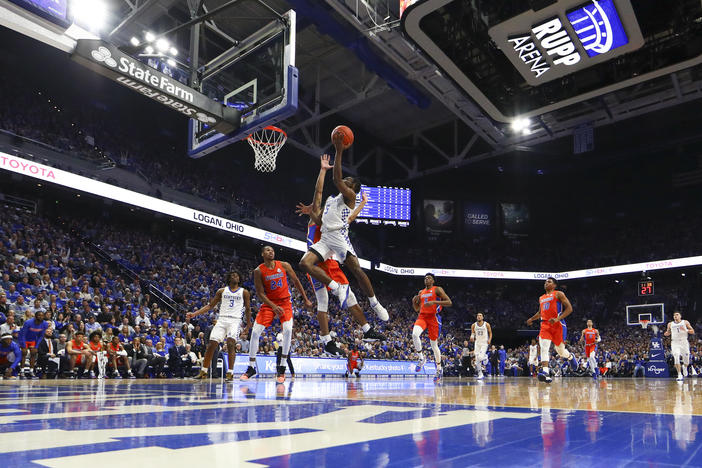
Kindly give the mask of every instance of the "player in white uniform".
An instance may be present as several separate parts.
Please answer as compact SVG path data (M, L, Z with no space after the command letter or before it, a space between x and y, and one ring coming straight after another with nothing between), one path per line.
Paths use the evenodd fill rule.
M217 322L212 330L200 373L195 379L204 379L208 377L208 372L215 350L226 339L228 359L228 368L226 376L227 381L233 381L233 371L236 354L236 342L239 338L241 330L241 323L245 311L246 314L246 323L245 334L247 334L252 323L249 291L240 286L240 274L236 272L230 272L227 279L227 286L218 290L215 295L209 303L195 312L186 314L187 319L206 313L215 308L218 303L220 304Z
M476 316L476 321L473 325L472 323L470 340L474 342L475 366L478 373L477 379L483 379L483 366L487 364L487 351L492 339L492 332L490 324L484 321L484 317L482 313L478 313Z
M673 321L668 323L667 330L664 334L666 336L671 336L671 353L673 356L676 369L678 373L677 381L682 381L684 377L688 377L688 372L690 352L688 338L688 334L694 334L694 330L687 320L682 320L680 312L675 312L673 316ZM682 374L681 372L680 357L682 356L683 360Z
M321 219L322 223L320 240L311 246L300 262L301 269L317 280L324 284L339 298L342 308L346 308L349 291L349 285L341 285L329 277L316 263L332 258L344 263L351 271L369 300L370 305L381 320L385 321L389 319L387 311L377 300L371 282L360 266L354 249L350 241L348 233L348 219L356 204L356 195L361 191L361 185L358 179L351 177L342 178L342 156L344 149L342 132L337 132L331 137L336 150L333 170L333 181L340 193L335 196L330 196L325 203Z
M531 343L529 347L529 354L528 363L530 374L532 377L536 375L538 366L538 345L535 339L532 339Z

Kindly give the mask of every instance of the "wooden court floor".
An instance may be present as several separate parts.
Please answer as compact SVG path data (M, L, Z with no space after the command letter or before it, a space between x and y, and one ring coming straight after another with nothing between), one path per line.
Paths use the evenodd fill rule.
M596 381L586 378L558 378L550 385L528 378L448 379L437 385L430 379L376 379L302 378L281 385L264 378L246 382L170 380L29 380L0 382L0 459L9 466L121 466L334 467L447 466L702 466L702 450L696 435L702 423L702 383L693 378L681 383L666 379L613 379Z

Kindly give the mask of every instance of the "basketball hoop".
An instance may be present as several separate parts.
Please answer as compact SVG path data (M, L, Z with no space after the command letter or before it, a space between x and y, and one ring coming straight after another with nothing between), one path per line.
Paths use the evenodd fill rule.
M263 172L271 172L275 170L276 166L276 158L278 153L287 140L287 134L281 129L274 126L267 126L249 135L246 139L254 151L255 157L254 168Z
M649 322L649 320L647 320L643 319L645 320L640 320L640 323L642 327L642 329L647 329Z

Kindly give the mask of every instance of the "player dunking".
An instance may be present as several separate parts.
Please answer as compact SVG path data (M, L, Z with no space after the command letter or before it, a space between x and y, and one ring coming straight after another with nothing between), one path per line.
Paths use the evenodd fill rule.
M556 290L558 284L556 278L548 277L544 284L545 294L539 298L539 311L526 321L527 325L540 318L541 322L539 337L542 371L538 373L539 381L550 383L552 379L549 368L550 352L550 346L553 341L556 352L570 363L571 368L574 372L578 367L578 362L575 356L566 349L564 341L564 319L571 314L573 310L570 302L563 292Z
M584 341L585 345L585 353L588 365L592 373L593 379L597 379L599 372L596 359L597 343L601 341L599 331L593 327L593 320L587 320L587 328L581 331L581 341Z
M417 372L421 371L426 361L422 348L420 337L423 331L427 330L436 365L436 374L433 380L437 381L441 379L442 375L442 366L441 353L438 346L438 339L441 327L441 320L440 313L443 307L449 307L453 304L451 300L440 286L435 286L435 276L431 273L427 273L424 278L424 282L425 288L419 291L417 295L413 297L412 304L415 311L419 313L418 317L414 324L412 332L412 338L415 349L419 356L419 359L415 371Z
M330 156L323 154L320 161L321 166L316 183L312 204L308 205L298 204L296 211L299 215L307 214L309 218L307 236L307 244L308 248L320 241L321 235L320 226L322 226L321 215L321 203L326 172L333 167L329 164ZM384 336L374 330L367 321L362 310L358 304L355 295L349 286L349 282L335 258L332 257L320 263L319 267L334 281L349 288L346 304L353 317L361 327L364 333L364 340L368 341L385 340ZM320 337L326 352L332 355L341 355L342 352L331 338L329 330L328 303L329 299L326 285L308 275L307 275L314 289L317 302L317 315L320 331ZM347 222L352 223L358 215L367 201L364 194L363 200L349 216ZM383 318L388 319L387 313Z
M483 369L488 360L487 351L492 339L492 330L490 324L484 320L484 316L481 312L476 315L476 322L471 325L471 334L470 339L474 344L475 366L478 373L477 378L480 380L484 378Z
M678 373L677 380L682 381L684 377L688 377L688 371L690 352L688 334L695 334L694 330L687 320L682 320L680 312L675 312L673 316L673 321L668 323L666 332L663 334L666 336L671 336L671 353L673 356L676 369ZM680 359L682 355L683 361L682 374L681 371Z
M263 261L254 271L254 280L257 296L262 303L260 307L251 333L249 355L249 365L245 373L241 376L241 380L249 380L256 372L256 357L260 336L264 329L272 324L274 316L278 316L282 327L283 337L281 365L277 369L277 381L282 384L285 380L285 373L291 342L293 326L293 313L288 278L292 280L294 286L302 296L306 307L311 309L313 305L309 300L298 278L289 263L275 260L275 250L270 246L263 246L261 253Z
M531 376L533 377L537 374L538 362L538 346L536 340L532 338L529 348L529 353L528 364Z
M206 379L214 353L218 346L226 339L228 363L228 369L226 373L226 381L233 381L233 371L236 355L236 342L239 338L244 311L246 315L246 329L243 333L247 334L252 322L249 291L240 286L241 278L239 272L233 271L228 274L226 286L218 290L210 302L195 312L186 314L186 318L191 318L208 312L213 309L219 304L219 314L215 325L210 335L208 346L204 358L202 368L196 379Z
M359 179L350 177L342 178L342 172L343 136L342 132L335 132L332 137L336 152L333 170L333 181L340 194L328 198L325 204L321 219L322 223L320 240L311 246L300 262L300 267L311 276L324 284L338 297L343 308L347 308L349 285L341 285L335 281L321 268L316 264L331 258L335 258L344 263L356 278L369 300L371 306L381 320L385 321L389 319L387 311L377 300L370 280L360 266L354 249L348 237L348 218L355 206L356 194L360 192L361 186Z

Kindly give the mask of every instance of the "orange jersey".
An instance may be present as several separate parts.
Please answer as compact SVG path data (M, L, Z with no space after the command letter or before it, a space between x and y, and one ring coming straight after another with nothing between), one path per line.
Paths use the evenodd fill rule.
M119 343L116 347L111 343L109 343L109 347L112 351L116 353L120 351L120 347Z
M280 261L275 261L274 267L270 269L263 263L258 266L260 272L261 272L264 291L267 297L271 300L282 300L290 297L290 292L288 282L287 275Z
M420 307L420 314L437 314L441 312L442 306L434 304L432 305L426 305L427 302L432 301L441 300L436 293L436 285L428 289L424 289L419 293L421 309Z
M540 304L541 320L544 321L548 321L549 319L558 317L562 311L562 306L561 301L557 299L555 290L554 292L542 295L539 300Z
M71 340L73 350L81 350L85 349L86 344L82 341L78 342L77 343L75 339L73 340Z
M96 352L101 351L102 351L102 342L94 343L92 341L88 343L91 350Z
M349 361L350 363L355 364L358 360L360 356L360 353L357 351L352 351L349 356Z
M592 345L596 343L596 339L598 334L598 330L593 328L588 328L583 331L583 335L585 340L585 344L588 345Z

